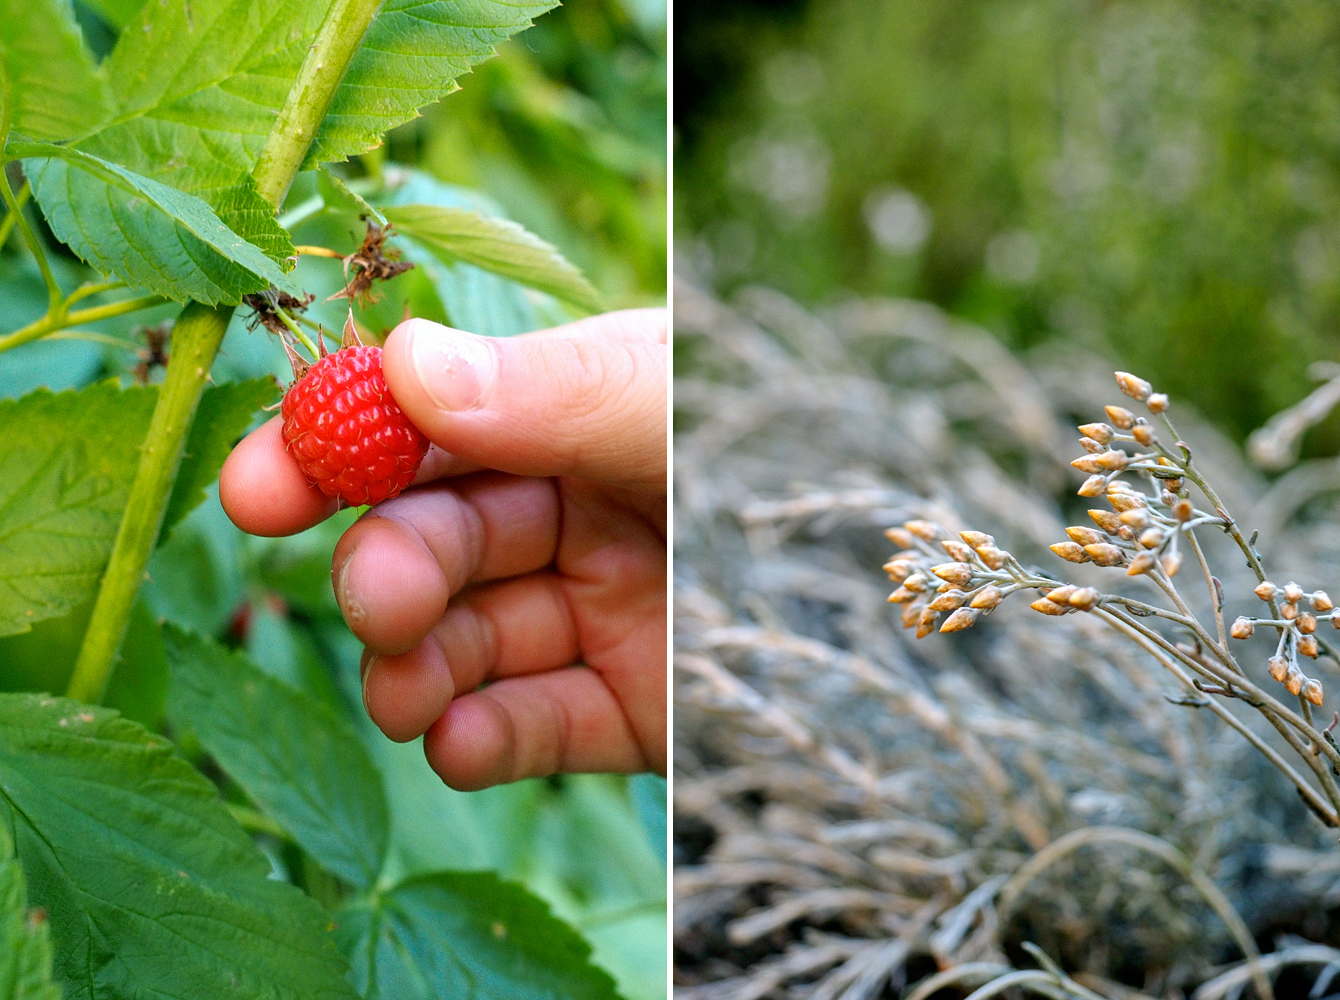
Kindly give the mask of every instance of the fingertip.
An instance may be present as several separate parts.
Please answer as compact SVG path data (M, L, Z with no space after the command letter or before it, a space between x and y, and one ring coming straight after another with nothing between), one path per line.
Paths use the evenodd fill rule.
M444 653L437 642L427 637L408 653L397 655L373 655L369 657L363 675L363 701L370 718L389 739L399 743L408 742L422 735L444 713L455 692L453 676Z
M449 584L436 560L418 536L393 519L377 516L374 509L348 529L335 548L332 563L332 581L336 599L351 631L373 652L384 655L400 655L414 649L444 614L450 593Z
M229 518L240 529L254 535L273 537L294 534L309 528L338 511L337 501L324 495L307 481L297 464L287 452L282 441L282 419L276 416L239 442L224 462L219 481L220 501Z
M503 706L482 691L455 699L424 735L424 754L430 766L448 786L459 791L476 791L513 779L516 738L512 717Z

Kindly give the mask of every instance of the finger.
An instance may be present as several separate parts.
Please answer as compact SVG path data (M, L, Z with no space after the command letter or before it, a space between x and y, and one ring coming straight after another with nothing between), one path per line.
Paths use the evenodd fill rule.
M338 511L338 502L326 496L308 482L291 455L287 453L282 438L282 418L276 416L242 440L225 460L219 482L220 500L225 511L236 526L252 535L273 536L291 535L311 527Z
M575 663L579 654L576 628L556 574L534 573L518 578L468 589L450 604L444 616L415 648L401 655L367 656L363 672L363 700L370 717L392 741L404 742L422 735L446 710L457 692L470 692L487 680L560 668Z
M551 480L518 478L496 473L481 473L444 484L423 487L381 503L351 527L336 546L331 568L335 595L350 629L375 653L396 654L412 650L445 613L449 597L470 582L514 576L541 568L551 563L557 544L559 521L557 492Z
M666 343L668 338L668 326L664 309L645 308L610 312L588 317L553 328L525 333L519 336L529 339L580 336L632 343Z
M550 476L570 474L608 484L661 493L665 491L668 347L644 335L626 339L577 333L515 338L478 337L422 320L409 320L392 331L384 346L383 365L388 385L399 406L431 441L465 460L521 475ZM648 329L647 316L638 311L635 326ZM607 331L614 320L606 319L595 331Z
M612 692L595 672L585 666L502 680L481 690L457 698L425 734L424 749L428 762L447 785L460 790L475 790L505 782L563 772L637 772L650 766Z
M445 478L464 475L481 470L481 466L476 463L468 462L432 444L426 454L416 474L412 485L419 485Z

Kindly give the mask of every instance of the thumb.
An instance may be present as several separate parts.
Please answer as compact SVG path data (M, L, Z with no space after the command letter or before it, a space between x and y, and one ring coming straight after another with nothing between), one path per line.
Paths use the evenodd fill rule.
M572 475L616 486L663 493L666 489L668 348L663 341L665 314L657 309L605 315L533 336L510 338L480 337L416 318L393 329L384 344L383 365L389 391L414 424L436 445L469 462L519 475Z

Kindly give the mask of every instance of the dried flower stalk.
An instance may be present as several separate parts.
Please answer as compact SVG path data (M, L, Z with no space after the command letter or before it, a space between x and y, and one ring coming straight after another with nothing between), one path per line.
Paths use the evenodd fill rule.
M1156 588L1156 604L1079 585L1027 568L986 533L965 530L956 537L933 521L913 520L885 532L900 549L883 567L898 587L888 599L903 606L901 622L921 639L934 631L955 632L971 627L1013 593L1032 592L1031 609L1054 618L1078 612L1093 614L1149 652L1189 690L1181 704L1209 708L1242 734L1293 782L1304 801L1327 826L1340 827L1340 751L1330 730L1315 727L1311 710L1324 704L1322 682L1306 675L1299 658L1314 659L1323 651L1334 655L1318 630L1325 621L1340 630L1340 614L1325 590L1307 591L1292 581L1281 586L1267 578L1256 550L1195 465L1191 450L1180 438L1168 416L1168 399L1142 378L1118 371L1115 380L1123 393L1146 406L1154 422L1116 404L1104 408L1109 421L1079 425L1085 454L1070 464L1087 475L1078 495L1105 498L1112 510L1090 509L1092 524L1067 527L1068 539L1050 546L1067 563L1090 563L1147 579ZM1259 582L1253 593L1269 607L1267 616L1239 618L1225 628L1222 586L1212 573L1195 533L1201 527L1222 530L1238 545ZM1295 710L1252 681L1234 654L1229 639L1248 639L1258 627L1275 628L1279 641L1266 666L1269 676L1297 700ZM1253 706L1280 734L1314 775L1313 783L1224 707L1223 699L1236 699ZM1215 618L1209 627L1192 612L1174 582L1189 552L1204 579ZM1155 619L1176 625L1190 641L1175 641L1153 626ZM1198 508L1190 495L1194 485L1210 508ZM1143 490L1122 477L1143 479Z

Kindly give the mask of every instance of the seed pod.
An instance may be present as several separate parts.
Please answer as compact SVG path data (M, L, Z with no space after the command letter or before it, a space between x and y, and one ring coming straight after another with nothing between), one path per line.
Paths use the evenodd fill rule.
M961 562L951 562L932 567L931 572L942 580L961 586L965 586L971 581L973 574L973 568L968 564Z
M1117 515L1113 513L1096 509L1090 509L1087 513L1094 522L1104 531L1110 535L1116 534L1122 524Z
M972 557L971 551L967 545L955 539L948 539L940 541L942 548L955 560L959 562L965 563L970 561Z
M1109 543L1100 543L1085 546L1084 551L1095 563L1101 566L1113 566L1120 565L1123 559L1123 551L1116 545Z
M1321 707L1323 701L1323 691L1321 683L1315 679L1308 679L1303 685L1301 693L1306 700L1315 706Z
M1171 577L1175 576L1179 571L1183 564L1183 555L1179 552L1172 552L1161 558L1161 566L1166 576Z
M1119 479L1113 481L1108 488L1112 492L1119 492L1138 495L1139 491L1132 487L1128 482Z
M1064 615L1071 610L1068 606L1063 606L1055 603L1044 597L1033 602L1029 605L1032 609L1044 614L1054 616Z
M1104 445L1092 439L1083 437L1078 440L1079 445L1090 454L1095 454L1100 453L1105 449Z
M1070 465L1080 471L1089 474L1097 474L1106 467L1100 464L1099 456L1087 455L1071 461Z
M1129 430L1134 426L1135 416L1131 411L1119 406L1109 405L1104 408L1110 422L1116 427L1123 430Z
M1166 411L1168 407L1169 403L1167 395L1162 393L1151 393L1145 401L1146 405L1151 412L1158 414Z
M1319 644L1314 635L1304 635L1298 640L1297 647L1299 653L1310 658L1317 658L1319 651Z
M1099 468L1108 471L1119 471L1123 469L1129 464L1130 456L1123 450L1110 450L1093 457ZM1094 470L1084 469L1081 471L1098 471Z
M1149 515L1146 509L1142 508L1132 508L1121 512L1119 518L1124 525L1136 530L1141 530L1145 528L1149 525L1150 521Z
M1087 612L1097 606L1101 598L1100 592L1091 587L1077 588L1069 597L1068 603L1073 607Z
M1284 679L1284 684L1289 693L1296 696L1300 694L1303 686L1307 679L1300 669L1295 665L1290 665Z
M1156 564L1156 558L1151 552L1142 552L1134 557L1131 561L1127 570L1127 576L1133 576L1140 575L1148 572L1153 569Z
M939 617L938 613L927 608L921 612L917 622L916 638L920 639L925 637L934 631L935 625Z
M1113 428L1107 424L1099 422L1079 425L1077 429L1084 437L1102 444L1107 444L1115 434Z
M996 586L987 586L977 593L970 603L971 608L979 610L991 610L1000 604L1004 596L1003 592Z
M1231 637L1235 639L1246 639L1250 637L1254 634L1254 623L1245 617L1238 617L1233 623L1230 630Z
M1289 665L1285 657L1281 656L1273 656L1268 661L1268 672L1273 679L1279 682L1283 682L1287 674Z
M1118 386L1124 394L1141 401L1147 400L1152 392L1152 385L1147 381L1129 373L1117 371L1115 376Z
M891 527L886 529L884 533L887 538L901 549L911 549L915 548L915 540L911 533L900 527Z
M942 582L936 589L937 593L943 594L955 589L955 584L948 582Z
M1130 510L1144 509L1147 505L1145 499L1138 494L1127 492L1108 492L1107 499L1116 511L1123 513Z
M1154 434L1152 428L1141 418L1132 429L1132 434L1138 443L1146 447L1151 446L1154 440Z
M970 530L960 532L960 537L966 544L975 549L981 546L995 546L995 539L990 535L977 531Z
M1310 604L1316 611L1324 613L1331 611L1335 606L1325 591L1318 591L1310 596Z
M1309 612L1303 612L1299 614L1296 624L1299 631L1305 635L1309 635L1315 632L1318 624L1315 616Z
M917 594L904 586L900 586L888 596L888 602L893 603L906 603L912 601L916 598Z
M950 615L940 629L940 633L950 633L965 629L973 625L978 617L978 612L970 608L959 608Z
M1006 563L1008 553L992 545L987 545L976 548L977 554L990 569L997 570L1003 568Z
M1095 529L1081 526L1071 526L1066 528L1066 533L1071 540L1082 545L1095 544L1106 541L1106 534Z
M1064 604L1068 603L1070 597L1078 588L1073 585L1066 584L1056 588L1047 593L1046 598L1051 601L1058 604Z
M962 606L966 599L966 594L960 590L954 589L939 595L927 605L928 609L938 612L954 611Z
M1095 474L1086 479L1077 492L1077 495L1085 497L1095 497L1100 495L1106 490L1106 478L1102 475Z
M920 573L913 573L903 581L903 585L907 590L919 593L925 592L927 588L927 581L924 575Z
M916 624L923 609L919 604L912 603L904 605L901 615L901 623L904 628L909 628Z
M1176 503L1178 499L1177 495L1166 488L1161 491L1160 498L1161 502L1167 507L1171 508Z
M1139 537L1139 541L1142 546L1149 549L1157 548L1163 539L1164 533L1161 528L1156 526L1146 529Z
M1275 584L1269 581L1264 581L1256 586L1253 591L1258 598L1264 601L1269 601L1278 593L1278 589Z
M1280 612L1281 616L1284 620L1291 621L1295 620L1298 615L1298 606L1291 602L1283 602L1280 607Z
M1135 532L1128 526L1122 523L1117 530L1117 535L1122 541L1132 542L1135 538Z
M1175 518L1180 522L1186 522L1192 519L1194 511L1194 507L1189 499L1183 498L1177 500L1172 506L1172 512Z
M1163 481L1165 490L1174 494L1180 493L1184 485L1183 481L1180 477L1168 479Z
M1285 600L1295 604L1304 598L1304 592L1299 585L1291 581L1285 585L1282 592Z
M917 537L928 542L934 541L939 537L940 531L937 525L932 522L924 520L911 520L904 523L903 527Z
M1051 550L1061 558L1073 563L1081 563L1089 561L1088 556L1084 553L1083 546L1073 541L1058 542L1050 546Z
M903 580L911 573L914 567L912 562L900 559L894 559L884 564L883 568L892 580L899 581Z

